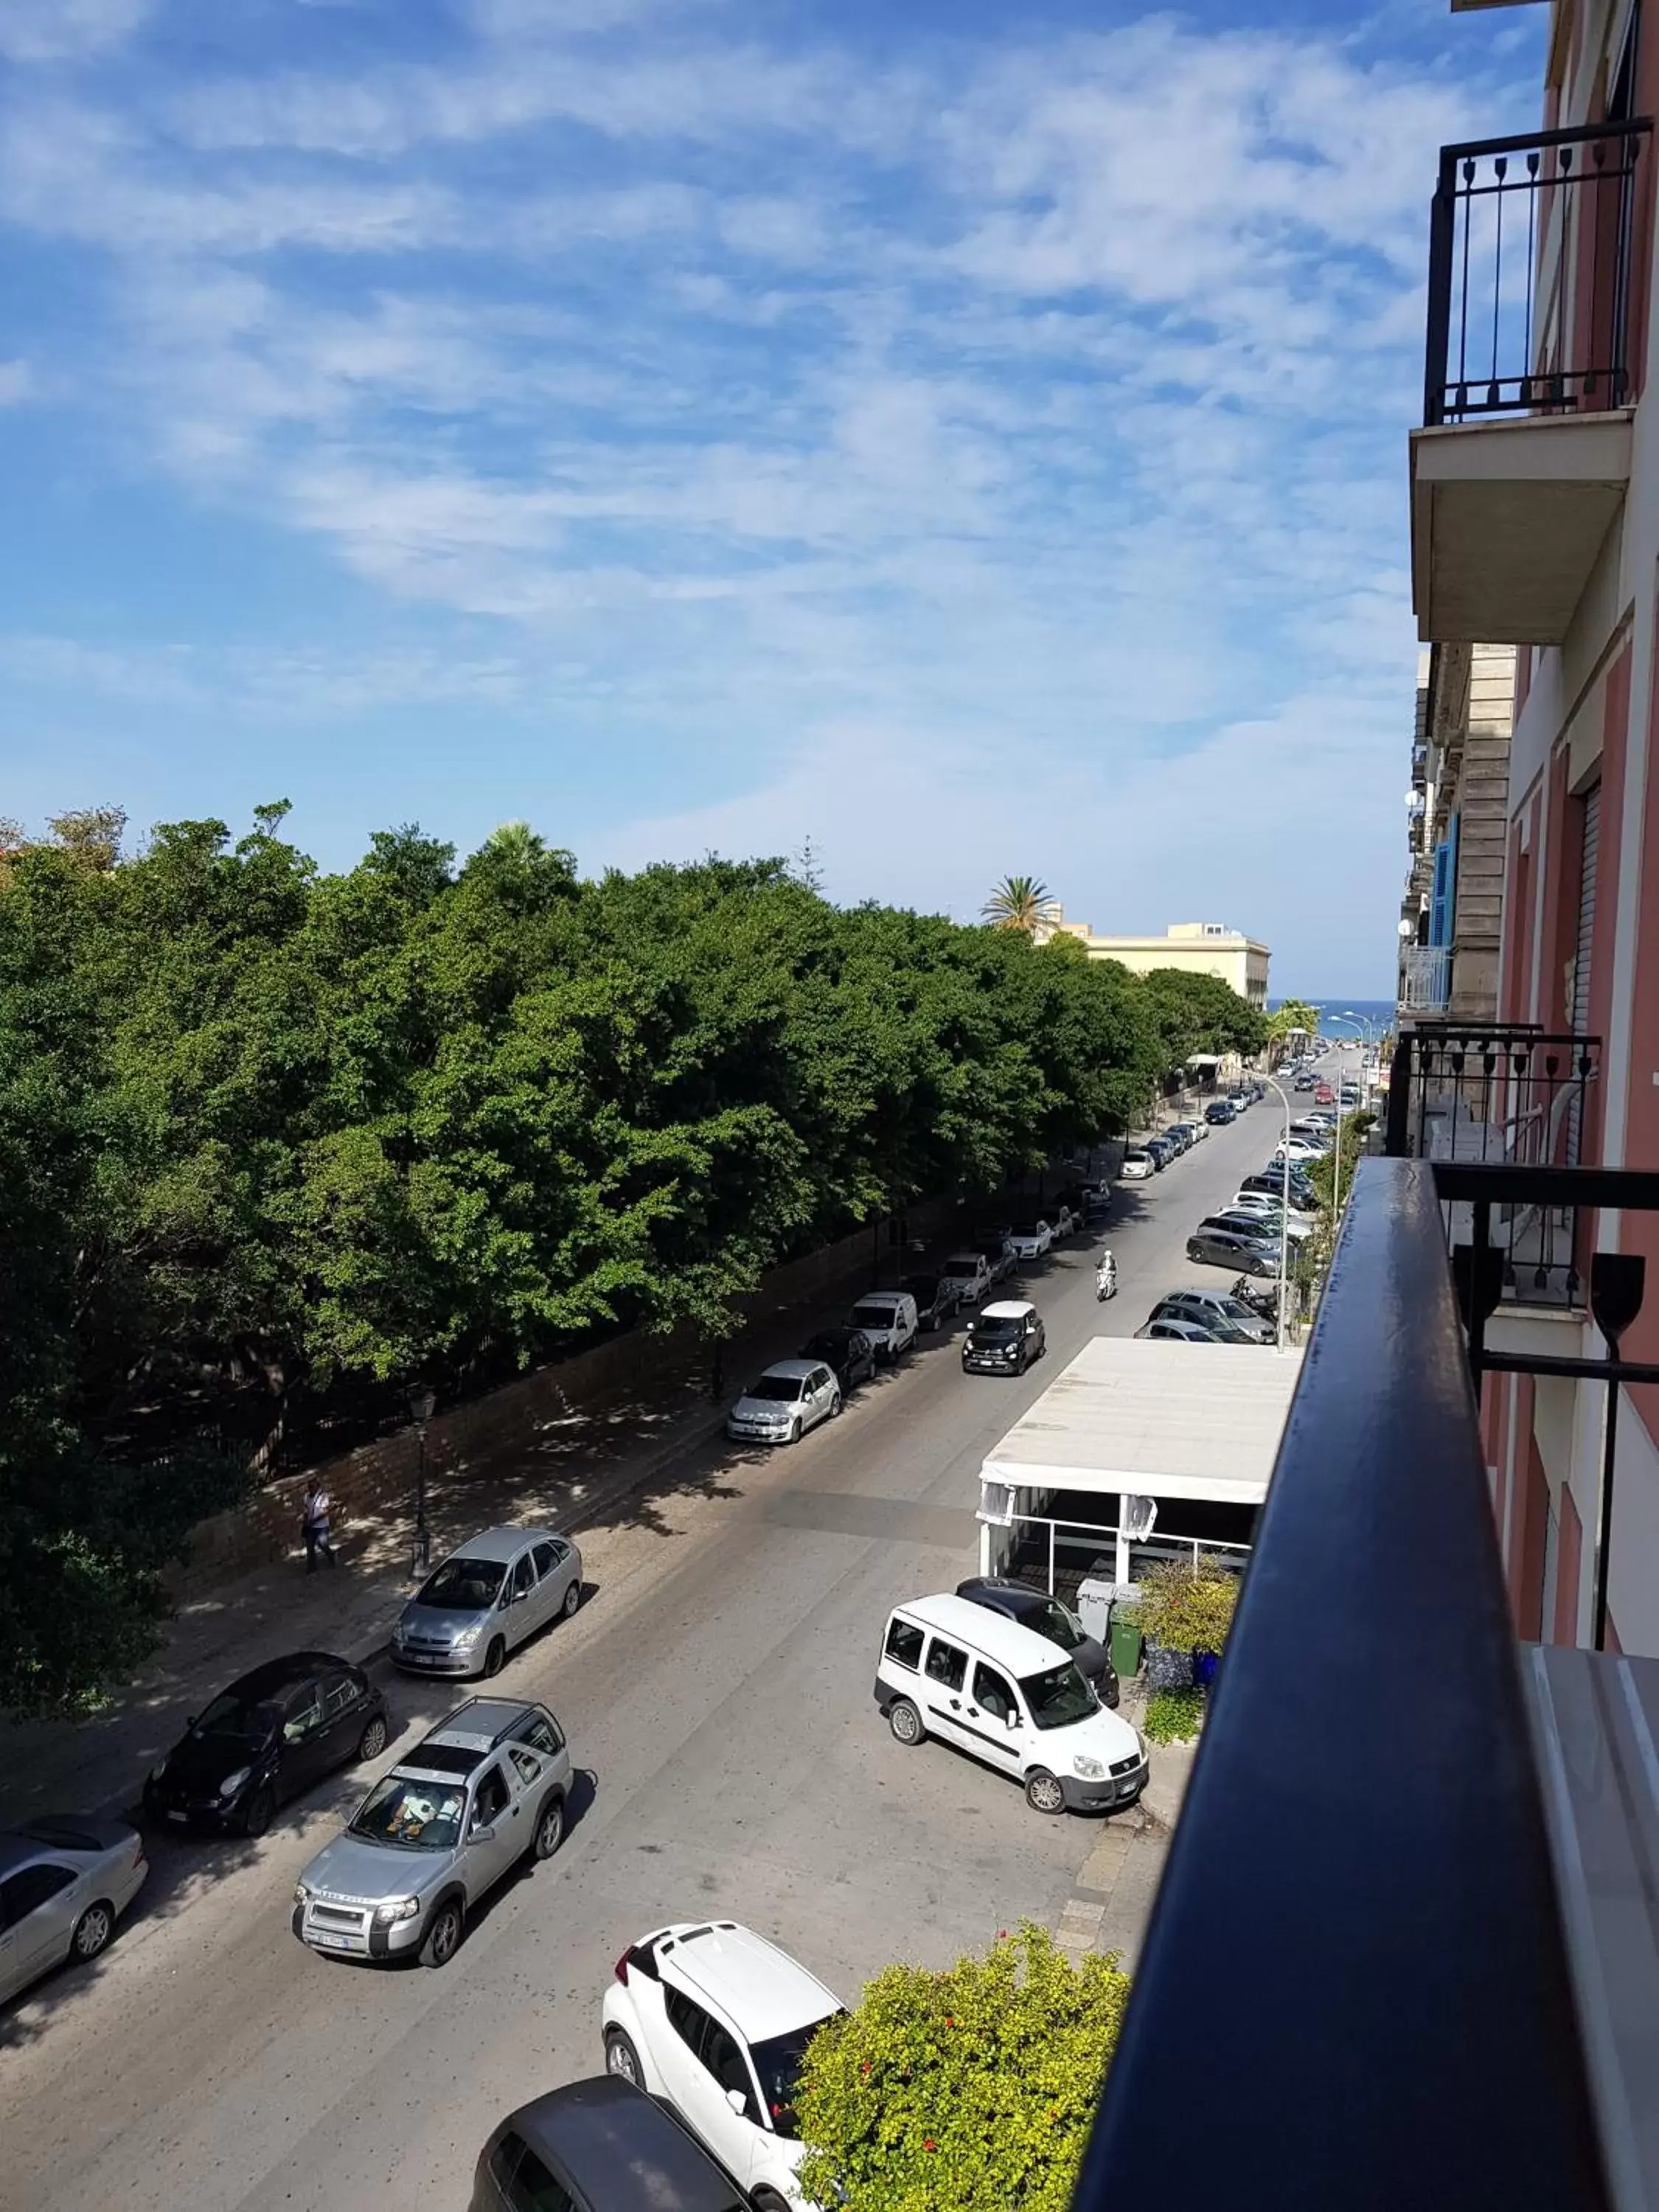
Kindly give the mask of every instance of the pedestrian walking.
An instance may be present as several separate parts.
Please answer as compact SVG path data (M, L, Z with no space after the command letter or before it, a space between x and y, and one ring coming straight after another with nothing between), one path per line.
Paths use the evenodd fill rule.
M314 1573L319 1554L331 1568L338 1564L331 1540L331 1498L320 1478L309 1483L304 1496L302 1512L302 1529L307 1573Z

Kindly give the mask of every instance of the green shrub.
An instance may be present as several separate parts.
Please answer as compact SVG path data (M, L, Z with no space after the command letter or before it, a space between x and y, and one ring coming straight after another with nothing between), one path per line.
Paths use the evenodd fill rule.
M942 1972L896 1963L867 1984L856 2010L823 2027L807 2051L798 2107L799 2134L809 2148L800 2179L809 2198L837 2212L1065 2212L1088 2136L1103 2072L1117 2039L1130 1983L1112 1958L1091 1954L1074 1966L1044 1929L1027 1922L981 1957L965 1957Z
M1194 1688L1158 1692L1149 1698L1142 1724L1143 1733L1148 1740L1162 1744L1191 1741L1200 1734L1204 1702L1202 1693Z
M1176 1650L1220 1652L1225 1646L1239 1590L1238 1575L1201 1556L1195 1565L1187 1561L1158 1562L1147 1569L1140 1577L1141 1597L1125 1610L1125 1617L1140 1628L1148 1643Z

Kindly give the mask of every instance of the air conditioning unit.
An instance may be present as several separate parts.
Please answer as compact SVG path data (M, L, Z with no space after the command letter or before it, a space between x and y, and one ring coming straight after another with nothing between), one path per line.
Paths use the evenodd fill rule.
M1152 1536L1158 1516L1158 1504L1154 1498L1127 1493L1124 1499L1122 1533L1130 1542L1144 1542Z
M986 1480L981 1486L981 1502L977 1518L991 1525L1006 1528L1011 1525L1014 1516L1015 1492L1012 1486Z

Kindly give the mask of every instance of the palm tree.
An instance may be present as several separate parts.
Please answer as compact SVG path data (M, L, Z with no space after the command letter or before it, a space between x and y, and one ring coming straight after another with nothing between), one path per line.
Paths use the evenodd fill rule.
M1034 938L1040 927L1054 920L1059 907L1041 879L1022 875L1009 875L995 886L981 909L983 918L994 927L1017 931Z

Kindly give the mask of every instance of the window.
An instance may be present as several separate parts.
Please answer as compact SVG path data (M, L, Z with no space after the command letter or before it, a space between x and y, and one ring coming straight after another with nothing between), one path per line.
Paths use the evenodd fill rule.
M311 1681L297 1691L289 1698L283 1729L284 1737L290 1742L301 1741L318 1729L323 1723L323 1710L321 1692L318 1684Z
M543 1771L542 1762L532 1753L515 1744L508 1746L508 1754L513 1765L523 1784L527 1787L532 1786L540 1779Z
M693 2053L701 2059L705 2035L714 2024L704 2011L682 1991L665 1986L664 1994L665 2012L671 2025Z
M744 2097L744 2116L753 2121L759 2120L749 2069L738 2044L720 2025L711 2018L708 2021L701 2058L723 2094L736 2089Z
M534 1586L536 1579L536 1569L531 1554L527 1553L520 1556L515 1565L510 1593L514 1598L520 1598L528 1594Z
M976 1663L974 1676L974 1699L985 1713L999 1722L1006 1723L1018 1711L1012 1692L1006 1679L984 1664Z
M332 1677L325 1683L323 1692L323 1711L325 1721L331 1721L340 1717L356 1703L360 1694L358 1682L349 1674Z
M964 1684L967 1662L965 1653L936 1637L932 1639L927 1657L926 1674L929 1679L952 1691L960 1691Z
M549 1716L538 1711L532 1711L514 1727L513 1734L515 1740L550 1756L557 1753L564 1746L562 1735Z
M55 1864L40 1864L24 1869L0 1884L0 1927L11 1928L71 1885L76 1877L72 1870Z
M924 1639L923 1631L913 1625L896 1618L890 1622L885 1645L886 1655L898 1664L914 1671L920 1666Z
M473 1827L492 1824L507 1808L509 1794L505 1778L498 1767L492 1766L483 1776L477 1787L474 1806Z
M833 1380L832 1375L827 1368L821 1366L815 1370L810 1379L809 1387L815 1391L821 1391L831 1386Z
M538 2156L515 2135L508 2133L497 2146L490 2159L490 2172L512 2212L575 2212L574 2200Z
M538 1577L545 1578L553 1571L559 1556L556 1547L551 1542L545 1541L536 1544L532 1553Z

